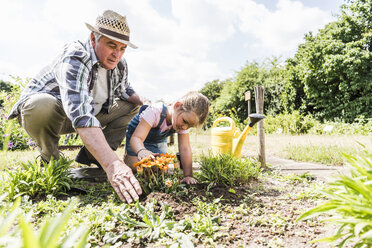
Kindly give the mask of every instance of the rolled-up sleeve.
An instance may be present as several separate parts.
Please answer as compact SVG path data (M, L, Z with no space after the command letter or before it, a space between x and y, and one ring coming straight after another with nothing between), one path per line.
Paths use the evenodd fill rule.
M60 87L61 100L65 112L69 119L71 120L73 128L86 127L101 127L100 122L94 117L93 99L89 94L89 80L91 68L91 63L89 59L89 54L83 51L79 52L74 51L74 54L66 55L55 68L56 79Z

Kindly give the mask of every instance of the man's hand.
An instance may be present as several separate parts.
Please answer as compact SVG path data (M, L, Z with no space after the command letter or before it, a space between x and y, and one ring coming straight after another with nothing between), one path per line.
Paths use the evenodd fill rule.
M132 202L139 199L139 195L142 195L142 190L138 181L133 174L132 170L120 160L113 161L113 163L106 167L105 171L112 186L119 197L123 202L131 203Z
M197 180L191 176L186 176L188 177L184 177L181 181L181 183L192 184L196 184L197 182Z

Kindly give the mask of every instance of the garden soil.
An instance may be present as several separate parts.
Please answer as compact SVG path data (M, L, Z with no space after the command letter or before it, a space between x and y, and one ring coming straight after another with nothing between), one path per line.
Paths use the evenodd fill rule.
M313 163L302 163L276 157L267 157L269 168L262 178L252 181L248 185L237 187L215 186L203 184L191 185L187 186L187 194L177 195L155 192L140 198L140 202L147 202L154 199L158 202L156 211L161 212L162 206L165 202L170 206L176 220L182 220L187 215L191 216L198 211L196 204L197 199L201 200L206 203L211 204L219 199L217 212L210 215L219 215L222 235L216 238L213 244L207 244L201 240L197 247L287 247L332 247L326 243L310 243L316 239L331 236L335 230L335 227L325 225L316 218L306 221L296 222L297 217L306 210L315 206L325 199L310 193L314 185L322 185L326 182L332 180L340 173L350 173L343 167L330 167ZM199 164L194 164L194 171L199 170ZM136 247L131 244L125 244L121 247Z
M225 247L332 247L326 243L309 243L313 240L332 235L336 227L323 225L318 218L306 221L296 222L297 217L307 209L314 207L319 203L319 199L306 194L313 183L321 184L335 179L339 173L350 173L345 167L331 167L313 163L305 163L274 157L268 157L267 162L273 175L253 181L249 185L242 187L210 186L203 184L199 184L188 187L188 194L184 196L179 196L153 192L142 200L147 201L155 198L159 203L159 212L161 202L166 202L172 207L176 220L181 220L187 215L191 215L197 211L196 207L193 202L194 199L202 199L206 202L212 203L216 199L220 198L221 210L221 224L226 235L222 235L216 242L216 246ZM275 176L275 173L286 174L292 174L292 180L285 180ZM194 164L194 169L198 170L198 165ZM237 207L241 210L234 212ZM206 245L201 243L200 248ZM304 182L298 179L303 178ZM295 175L300 175L297 179Z

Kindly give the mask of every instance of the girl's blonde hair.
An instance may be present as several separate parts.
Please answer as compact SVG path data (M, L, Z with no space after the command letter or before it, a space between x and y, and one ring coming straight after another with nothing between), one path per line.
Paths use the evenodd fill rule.
M200 126L206 121L209 111L209 101L207 97L200 93L196 91L190 91L178 101L182 104L181 111L186 112L193 112L197 115L199 119L198 126Z

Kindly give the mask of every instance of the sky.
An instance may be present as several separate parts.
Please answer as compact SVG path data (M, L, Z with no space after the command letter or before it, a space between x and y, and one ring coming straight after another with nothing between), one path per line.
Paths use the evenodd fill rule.
M126 49L124 56L128 63L130 83L137 93L153 102L160 100L168 102L175 101L191 90L199 90L208 82L218 79L222 81L232 77L249 62L261 62L268 58L279 57L284 60L294 55L299 44L304 43L304 35L310 31L315 33L326 24L337 19L340 6L345 2L341 0L135 0L32 0L0 0L0 66L0 80L12 81L12 76L27 78L33 77L60 52L64 44L77 40L86 41L91 33L86 27L85 23L95 24L95 18L108 8L126 16L131 31L130 39L139 49Z

